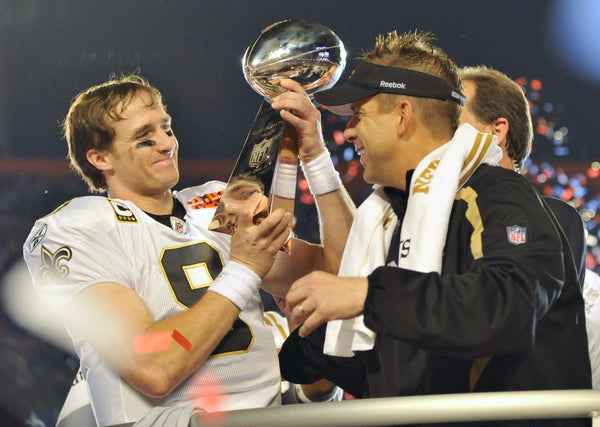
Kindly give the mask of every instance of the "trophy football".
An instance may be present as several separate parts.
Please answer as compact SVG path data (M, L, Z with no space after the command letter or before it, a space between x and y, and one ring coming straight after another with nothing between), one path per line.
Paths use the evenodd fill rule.
M294 211L298 162L298 151L294 128L286 124L277 111L271 108L270 100L285 90L272 83L280 79L292 79L301 84L309 96L318 91L332 87L342 74L346 60L346 52L343 44L337 35L325 25L303 20L286 20L272 25L264 29L252 45L248 47L243 58L243 71L245 78L252 88L264 98L249 132L211 223L209 229L230 234L234 233L237 223L237 214L242 203L257 191L268 197L268 202L261 204L255 218L255 224L274 209L281 207L290 212ZM276 180L285 168L286 179ZM284 181L294 188L281 188ZM290 170L294 171L294 180L289 179ZM289 240L283 250L289 252ZM277 195L272 191L277 186Z

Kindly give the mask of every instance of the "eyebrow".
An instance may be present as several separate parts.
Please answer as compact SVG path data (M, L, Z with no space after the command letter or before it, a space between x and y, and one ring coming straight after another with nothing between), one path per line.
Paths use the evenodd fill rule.
M132 132L132 136L129 139L133 141L137 139L139 135L145 132L150 131L155 127L151 124L151 123L147 123L139 127ZM170 115L166 114L160 123L159 126L160 126L166 123L170 123L172 119Z
M261 186L257 182L245 180L241 180L230 185L229 190L232 192L240 189L247 188L258 189L256 190L262 191Z
M362 107L368 100L369 99L373 97L369 97L369 98L362 99L354 102L350 104L350 108L353 113L355 113L362 108Z

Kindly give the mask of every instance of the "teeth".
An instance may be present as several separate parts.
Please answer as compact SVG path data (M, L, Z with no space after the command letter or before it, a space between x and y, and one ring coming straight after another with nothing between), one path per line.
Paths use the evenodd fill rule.
M365 149L364 148L359 150L358 149L357 153L360 157L361 156L365 153Z

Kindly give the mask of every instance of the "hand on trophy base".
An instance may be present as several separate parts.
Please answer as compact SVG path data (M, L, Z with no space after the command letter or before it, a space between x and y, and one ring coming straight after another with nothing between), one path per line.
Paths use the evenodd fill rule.
M264 186L261 180L250 174L244 174L232 178L229 182L222 196L214 216L209 226L210 231L211 230L232 234L237 226L239 213L250 197L257 192L263 195L258 204L255 208L254 223L258 225L268 214L269 202L268 197L264 196Z

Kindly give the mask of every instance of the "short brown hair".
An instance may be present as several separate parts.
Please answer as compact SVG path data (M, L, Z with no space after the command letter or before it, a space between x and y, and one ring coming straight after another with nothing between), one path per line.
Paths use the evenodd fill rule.
M387 36L379 35L376 39L376 43L373 49L363 54L360 59L380 65L414 70L433 75L444 80L453 88L462 91L462 85L457 66L447 55L443 50L432 43L434 39L432 32L420 32L416 30L398 35L396 31L390 32ZM459 124L461 109L459 105L452 101L418 97L411 97L416 109L434 134L449 133L453 134ZM379 96L384 97L390 100L397 99L397 94L381 94Z
M110 122L123 120L122 114L137 92L142 91L148 94L151 100L149 107L157 105L165 109L161 93L143 77L137 74L131 74L126 76L111 76L110 80L81 92L75 97L62 124L63 135L68 145L68 157L71 167L86 183L90 192L96 192L100 193L106 191L106 182L103 173L87 161L87 153L89 149L107 150L111 148L116 133Z
M506 146L508 154L515 164L515 169L520 170L531 151L533 136L533 130L529 104L521 87L504 73L485 66L464 67L460 71L462 79L472 81L475 86L475 92L471 99L467 99L468 106L478 120L485 124L490 124L500 117L507 119L509 123Z

